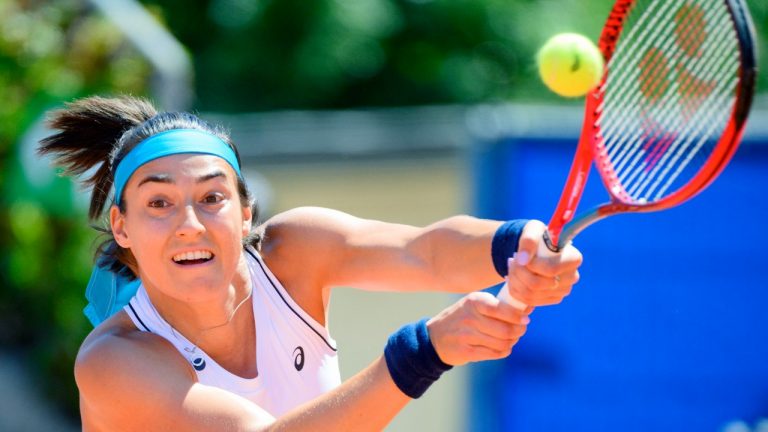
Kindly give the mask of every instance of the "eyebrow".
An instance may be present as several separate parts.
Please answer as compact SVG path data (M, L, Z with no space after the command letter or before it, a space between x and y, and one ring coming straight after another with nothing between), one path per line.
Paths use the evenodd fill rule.
M141 186L146 183L154 183L175 184L174 180L171 175L165 174L153 174L145 177L138 183L137 188ZM215 178L226 178L226 174L222 170L217 170L199 177L194 181L199 184L203 183Z

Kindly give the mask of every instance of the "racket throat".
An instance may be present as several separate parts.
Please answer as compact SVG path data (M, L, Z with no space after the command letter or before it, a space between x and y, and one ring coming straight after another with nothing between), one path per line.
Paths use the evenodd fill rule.
M548 225L548 229L551 245L550 250L556 251L562 248L573 237L562 239L560 238L565 226L574 218L575 212L583 193L591 168L593 156L594 142L597 128L595 124L596 108L594 100L588 99L581 135L568 176L557 206Z
M549 250L555 253L559 253L562 249L557 243L553 241L551 236L549 232L549 230L545 230L543 237L544 243Z

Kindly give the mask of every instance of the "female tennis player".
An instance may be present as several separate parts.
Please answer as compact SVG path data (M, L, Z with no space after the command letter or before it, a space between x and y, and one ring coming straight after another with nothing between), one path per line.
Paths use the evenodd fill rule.
M282 213L254 227L255 211L242 175L237 150L223 131L188 113L159 113L147 102L138 98L91 98L77 101L51 114L51 126L59 132L42 141L40 152L54 155L69 174L79 175L94 168L86 182L93 186L89 216L96 222L108 213L109 229L97 256L97 270L137 281L129 302L98 325L82 344L74 373L80 393L82 423L85 431L150 430L381 430L411 399L419 397L445 371L458 364L505 357L525 331L532 308L520 311L484 292L470 292L510 279L512 295L532 307L559 303L577 280L581 254L571 246L554 258L534 256L545 227L541 222L517 220L504 223L463 216L452 217L423 228L360 219L337 211L318 208L300 208ZM345 383L340 382L336 345L325 326L331 289L336 286L402 291L431 290L469 294L431 319L405 325L387 340L383 355ZM117 278L110 283L89 285L89 291L103 290L114 304Z

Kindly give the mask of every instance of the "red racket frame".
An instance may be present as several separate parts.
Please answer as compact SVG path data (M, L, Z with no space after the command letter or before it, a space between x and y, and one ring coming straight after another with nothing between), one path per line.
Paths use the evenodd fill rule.
M636 0L617 0L604 27L598 44L606 63L604 74L600 84L587 95L584 119L580 138L563 192L548 226L547 245L554 251L558 251L589 225L606 217L621 213L658 211L676 206L686 201L708 186L719 174L731 159L741 140L753 97L756 74L756 62L754 48L754 30L745 6L741 0L723 0L730 11L739 40L740 56L739 83L734 107L729 122L709 158L692 179L682 187L660 200L644 204L634 203L620 186L612 165L607 158L607 151L600 136L600 128L597 122L603 103L605 85L609 73L608 64L612 57L626 18L635 4ZM610 198L610 202L597 206L574 220L574 215L584 190L593 160ZM619 192L611 192L617 185Z

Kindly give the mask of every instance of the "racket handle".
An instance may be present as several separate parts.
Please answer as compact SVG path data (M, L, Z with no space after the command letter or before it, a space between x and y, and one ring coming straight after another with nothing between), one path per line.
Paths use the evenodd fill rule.
M509 290L508 283L506 281L497 295L498 299L520 310L524 310L528 305L512 296ZM547 258L556 256L559 252L552 249L556 248L553 245L546 230L542 240L538 245L536 257Z
M517 299L510 294L508 285L506 281L497 295L498 299L503 302L510 305L519 310L527 309L528 305Z

